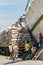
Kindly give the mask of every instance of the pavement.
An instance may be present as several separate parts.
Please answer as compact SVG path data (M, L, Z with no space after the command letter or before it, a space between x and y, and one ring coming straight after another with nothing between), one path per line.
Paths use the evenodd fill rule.
M42 65L43 65L43 61L37 60L39 61L27 60L28 61L23 61L20 59L14 61L9 59L5 56L1 56L0 54L0 65L25 65L23 64L28 65L39 65L37 64Z

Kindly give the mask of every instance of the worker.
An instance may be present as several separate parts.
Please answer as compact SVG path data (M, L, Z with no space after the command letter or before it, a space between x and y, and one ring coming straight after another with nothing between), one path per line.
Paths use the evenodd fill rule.
M28 41L26 41L25 44L25 48L22 58L24 60L31 59L31 56L30 55L32 51L31 50L31 43Z
M9 47L10 57L9 58L14 60L14 56L13 58L14 55L14 52L12 44L10 42Z

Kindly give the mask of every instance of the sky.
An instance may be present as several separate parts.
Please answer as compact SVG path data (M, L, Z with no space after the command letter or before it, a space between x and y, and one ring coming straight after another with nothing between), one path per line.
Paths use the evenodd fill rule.
M15 23L21 15L25 12L25 8L28 0L0 0L0 30L5 29Z

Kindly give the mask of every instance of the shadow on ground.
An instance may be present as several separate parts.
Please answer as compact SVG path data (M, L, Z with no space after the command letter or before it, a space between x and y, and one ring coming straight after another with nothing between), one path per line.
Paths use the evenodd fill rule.
M14 63L24 61L22 60L15 60L17 61L12 61L5 63L4 64L4 65L13 64Z

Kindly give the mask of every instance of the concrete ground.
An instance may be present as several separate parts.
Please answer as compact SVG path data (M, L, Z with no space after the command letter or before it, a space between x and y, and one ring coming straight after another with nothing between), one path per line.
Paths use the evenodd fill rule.
M16 60L14 62L6 57L7 56L1 56L0 54L0 65L25 65L23 64L28 65L43 65L43 61L33 61L31 60L25 61L20 60L22 59Z

